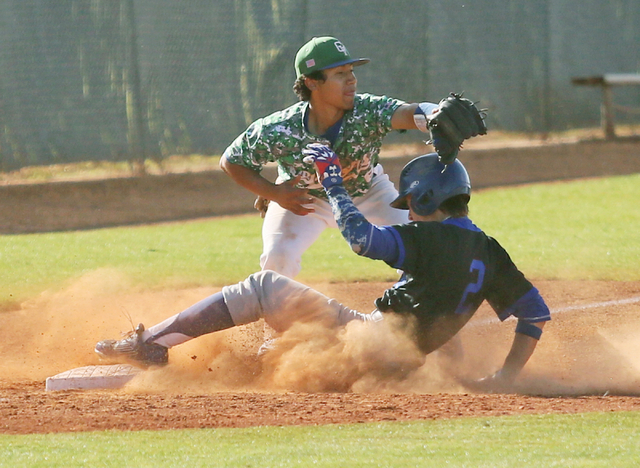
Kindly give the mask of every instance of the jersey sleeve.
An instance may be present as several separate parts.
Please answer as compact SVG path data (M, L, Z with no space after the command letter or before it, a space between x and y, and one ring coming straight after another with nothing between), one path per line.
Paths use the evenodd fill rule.
M487 291L486 297L488 302L502 321L513 315L519 319L533 323L545 321L550 319L550 312L546 304L536 288L531 284L513 262L506 251L494 239L490 239L490 248L495 261L495 269L494 278Z
M511 315L526 322L535 323L547 321L551 319L550 311L536 287L532 287L531 289L510 306L502 310L499 315L500 320L504 320Z
M404 249L401 238L395 229L389 226L380 227L370 223L354 204L344 187L340 185L328 188L326 192L337 224L343 236L353 251L359 255L393 264L404 258Z
M392 131L391 120L398 107L406 102L385 96L378 96L366 93L360 95L359 105L356 110L364 115L364 120L369 131L373 130L383 135Z
M266 163L274 161L273 153L269 150L269 146L264 140L264 130L263 119L259 119L250 125L242 134L238 136L224 152L223 157L227 159L230 163L240 165L258 171L260 171Z

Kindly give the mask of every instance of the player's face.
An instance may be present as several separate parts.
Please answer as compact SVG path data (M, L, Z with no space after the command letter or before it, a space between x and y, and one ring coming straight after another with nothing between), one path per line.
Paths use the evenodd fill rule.
M353 108L357 84L357 80L353 70L353 65L350 64L332 68L325 70L326 81L315 81L316 86L313 91L313 99L317 102L321 102L328 105L336 107L342 110L348 110Z

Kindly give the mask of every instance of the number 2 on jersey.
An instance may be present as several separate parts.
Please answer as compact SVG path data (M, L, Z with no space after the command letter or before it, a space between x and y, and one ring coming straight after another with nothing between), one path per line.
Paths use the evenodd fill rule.
M472 273L477 270L477 278L475 282L469 283L465 289L461 299L456 309L455 314L463 314L467 312L469 308L469 304L467 302L468 295L479 292L482 287L484 279L485 269L484 263L480 260L474 259L471 264L469 272Z

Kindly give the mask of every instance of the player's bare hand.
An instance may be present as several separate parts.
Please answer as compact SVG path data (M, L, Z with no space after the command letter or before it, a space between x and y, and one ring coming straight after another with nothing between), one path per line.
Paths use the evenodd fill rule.
M266 198L259 195L254 202L254 207L260 214L261 218L264 218L266 214L270 200Z
M315 199L309 194L307 189L302 189L295 186L300 182L302 176L300 175L295 178L277 185L272 199L282 207L297 215L303 216L316 211L308 205L311 205Z
M512 379L506 378L500 370L494 374L477 380L466 380L461 382L463 386L475 392L482 393L507 393L513 390L513 383Z

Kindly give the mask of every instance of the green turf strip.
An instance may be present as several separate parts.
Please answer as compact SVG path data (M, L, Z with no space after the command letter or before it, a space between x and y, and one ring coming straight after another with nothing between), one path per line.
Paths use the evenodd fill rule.
M170 288L207 285L220 286L241 280L249 274L258 270L261 247L261 220L256 214L149 226L125 227L74 232L0 236L0 310L5 310L24 300L49 288L57 288L86 273L103 268L114 268L129 276L132 283L147 287ZM502 243L522 270L531 278L566 279L640 280L637 260L640 256L640 209L636 206L640 196L640 175L485 190L473 194L470 217L483 229ZM396 272L383 263L361 258L351 252L337 230L326 230L303 258L303 271L297 279L304 282L323 281L383 280L390 281L398 277Z
M640 280L640 270L637 266L637 260L640 256L640 209L637 201L640 194L640 175L584 180L565 183L537 184L505 189L491 189L477 194L473 199L471 218L502 243L525 272L532 276L548 279L573 279Z
M77 433L21 436L0 436L1 467L192 467L386 467L516 467L524 466L547 467L640 467L640 442L637 428L640 424L640 412L596 413L571 415L524 416L401 423L391 423L290 427L260 427L244 429Z

